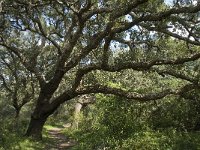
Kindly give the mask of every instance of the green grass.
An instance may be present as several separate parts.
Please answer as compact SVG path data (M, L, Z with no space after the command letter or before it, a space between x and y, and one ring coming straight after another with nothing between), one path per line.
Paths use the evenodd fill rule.
M44 141L42 141L38 142L33 140L33 139L22 136L17 135L13 133L11 133L2 138L0 150L2 149L3 150L40 150L44 149L45 146Z
M176 150L200 150L200 132L178 132L174 130L164 130L163 132L149 131L136 135L125 140L122 146L123 147L129 149L134 146L138 149L146 147L148 147L148 149L153 149L157 148L161 150L163 149ZM48 136L48 130L50 130L56 127L59 128L63 126L57 125L49 125L49 124L44 126L43 135L43 140L41 141L36 141L30 138L25 137L20 133L15 132L11 132L8 130L3 130L3 134L1 135L0 136L0 150L44 150L46 146L50 148L54 146L55 141L56 140ZM95 146L96 143L93 141L95 136L92 136L91 139L83 135L76 137L75 131L74 133L71 128L63 129L63 133L67 136L71 138L75 138L79 142L88 147L89 143L91 147ZM77 145L72 149L81 149L81 145ZM83 137L82 141L79 141Z
M139 131L135 134L124 140L123 140L122 144L119 144L117 140L113 139L108 139L111 141L105 141L104 137L102 136L107 137L107 135L101 135L97 132L92 133L88 132L84 132L79 130L75 131L74 132L69 129L65 130L65 134L72 137L77 140L77 145L73 147L74 150L97 149L104 149L100 146L106 144L108 148L109 149L118 150L125 149L130 150L134 149L141 150L156 150L154 149L161 150L200 150L200 132L183 132L177 131L174 129L172 129L160 131L149 130L145 131Z
M11 132L8 130L4 129L1 134L0 137L0 150L44 150L46 145L49 143L53 142L52 141L48 135L47 129L48 130L54 127L50 125L46 125L44 128L43 133L43 140L41 141L36 141L31 138L28 138L23 135L23 133L19 132Z

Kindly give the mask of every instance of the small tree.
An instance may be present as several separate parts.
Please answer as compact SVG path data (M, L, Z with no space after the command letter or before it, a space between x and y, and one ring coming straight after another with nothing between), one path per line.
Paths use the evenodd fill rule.
M0 61L1 67L0 78L2 82L2 83L1 87L6 90L7 100L11 99L11 105L15 110L15 118L18 120L20 112L23 106L29 102L34 98L35 90L35 84L33 83L34 81L32 74L26 71L24 67L22 67L20 63L16 57L11 53L7 53L2 51Z

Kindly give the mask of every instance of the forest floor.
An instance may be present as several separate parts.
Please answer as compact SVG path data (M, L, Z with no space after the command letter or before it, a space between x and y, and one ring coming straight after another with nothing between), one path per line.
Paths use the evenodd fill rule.
M47 147L44 149L53 150L69 150L76 144L74 140L69 138L70 137L68 137L62 132L66 127L64 126L62 127L52 127L48 129L47 130L48 138L48 142L47 142L45 147Z

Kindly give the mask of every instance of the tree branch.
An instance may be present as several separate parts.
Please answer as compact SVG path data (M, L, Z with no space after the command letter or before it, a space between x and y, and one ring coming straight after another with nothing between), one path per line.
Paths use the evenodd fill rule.
M200 46L200 41L195 41L188 38L190 37L185 37L177 34L173 32L170 32L170 31L163 28L162 29L160 28L154 27L150 27L144 24L140 24L140 25L150 31L155 31L163 33L172 37L176 38L180 40L185 41L188 43L195 45Z
M165 75L169 75L174 77L177 78L188 81L189 82L190 82L195 85L198 85L198 79L192 78L188 76L184 75L186 74L176 72L172 70L160 70L156 68L151 69L156 72L160 75L164 76Z
M1 74L0 73L0 77L3 83L4 88L11 93L13 93L13 92L9 87L7 84L5 79L3 75Z
M74 90L79 86L81 81L85 74L95 70L101 70L111 72L118 72L127 69L132 69L138 71L150 70L153 66L160 65L178 65L183 64L187 62L198 60L200 57L200 53L193 55L190 57L182 58L178 58L174 60L154 60L147 62L130 62L118 64L110 65L93 64L87 66L79 69L76 74L72 88ZM185 80L192 81L193 83L197 83L198 81L190 79L190 78L183 75L180 75L180 77L177 73L169 72L168 71L162 73L167 73L174 76L181 78ZM159 73L159 70L157 70L154 68L152 69L156 71Z
M25 61L26 60L22 54L21 54L19 49L15 47L6 45L5 43L0 43L0 45L1 45L7 49L8 50L15 54L19 59L20 61L24 66L27 70L35 74L37 79L38 79L39 82L42 87L46 82L42 75L37 69L35 66L33 66Z
M147 15L139 17L140 18L133 18L133 21L131 22L123 23L125 24L119 27L116 27L112 29L111 33L120 33L124 31L129 29L135 25L136 25L142 22L155 21L160 21L165 19L169 17L174 14L189 13L198 13L196 12L200 11L200 3L199 3L195 6L186 7L176 8L172 8L168 10L161 12Z
M122 97L129 99L132 99L137 100L143 102L153 100L161 99L171 94L175 94L175 92L169 89L165 90L161 92L146 94L141 94L134 92L130 92L117 88L112 88L107 86L101 85L96 85L92 86L84 87L85 88L81 89L76 90L77 94L80 95L94 93L111 94Z

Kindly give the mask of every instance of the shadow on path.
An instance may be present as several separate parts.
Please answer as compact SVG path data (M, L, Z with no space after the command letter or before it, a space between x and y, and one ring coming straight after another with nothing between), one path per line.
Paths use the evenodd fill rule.
M47 130L48 134L49 134L48 143L46 144L46 148L44 149L51 150L70 150L71 148L71 147L75 146L76 142L75 144L75 141L69 138L65 135L62 132L62 131L64 128L53 127L53 128Z

